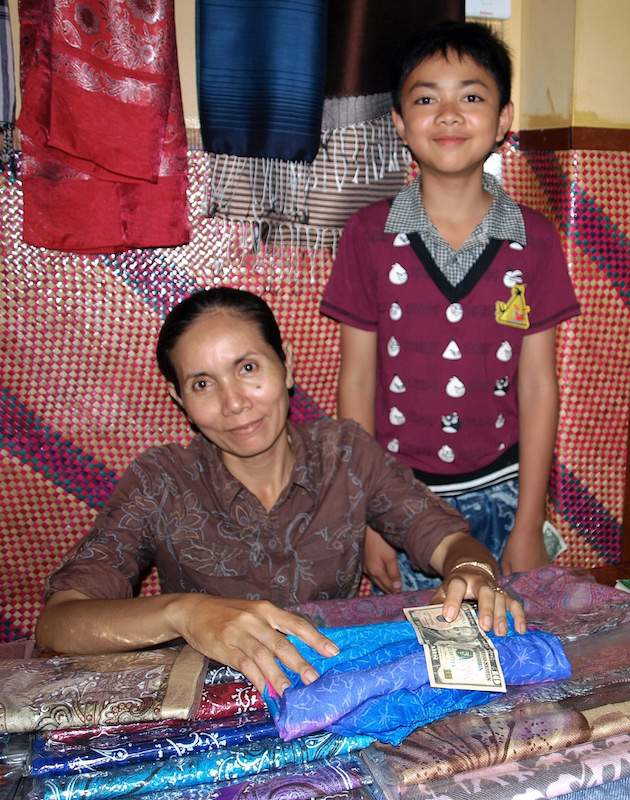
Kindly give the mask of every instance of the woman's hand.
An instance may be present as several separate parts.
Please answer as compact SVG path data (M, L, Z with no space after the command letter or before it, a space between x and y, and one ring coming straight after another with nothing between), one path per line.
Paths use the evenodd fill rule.
M37 640L40 647L62 653L94 654L127 651L155 645L182 637L194 648L208 657L238 669L261 691L268 682L280 695L289 682L275 659L297 673L307 685L317 678L316 672L287 639L285 634L293 634L324 656L335 656L339 649L305 620L278 608L266 601L232 600L200 594L167 594L129 599L92 599L74 590L59 591L50 598L40 618L37 629Z
M478 617L481 628L486 631L493 629L496 634L500 636L507 634L506 610L511 611L516 630L520 633L525 633L527 628L524 610L520 602L510 596L496 585L495 579L489 574L491 567L487 564L488 572L472 565L466 566L462 565L461 569L452 568L450 574L446 576L443 584L434 595L433 602L443 602L443 616L448 620L453 620L457 617L462 601L476 599L478 604Z
M389 545L378 532L374 531L371 527L366 526L363 554L363 571L384 593L392 593L401 591L401 579L396 550Z
M507 631L506 611L509 610L513 616L516 630L523 634L526 630L525 614L521 604L497 587L498 568L492 555L486 547L467 533L451 533L438 544L431 557L431 565L444 579L443 584L433 597L434 602L443 602L443 615L448 620L454 620L457 616L463 600L476 599L478 603L478 619L483 630L493 629L497 635L504 635Z
M182 602L174 607L173 624L191 646L214 660L230 665L241 672L261 691L267 682L280 695L290 683L275 659L300 675L305 684L312 683L318 676L313 668L287 639L286 634L293 634L324 656L335 656L339 649L305 620L281 609L266 601L235 600L198 595L185 595Z

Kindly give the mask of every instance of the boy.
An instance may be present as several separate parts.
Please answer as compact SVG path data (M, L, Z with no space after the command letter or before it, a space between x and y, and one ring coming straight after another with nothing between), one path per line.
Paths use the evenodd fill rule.
M473 534L488 546L507 573L535 568L547 562L542 535L546 493L558 415L558 390L555 369L555 325L579 312L556 230L551 222L529 208L517 205L482 168L488 155L503 142L512 122L510 57L503 43L485 26L474 23L446 23L424 32L404 62L395 95L392 116L397 131L419 165L421 177L389 202L382 201L359 211L347 224L320 310L341 322L341 360L337 416L354 418L437 492L447 498L471 520ZM368 528L364 569L384 590L401 588L394 551ZM418 575L403 588L431 584Z

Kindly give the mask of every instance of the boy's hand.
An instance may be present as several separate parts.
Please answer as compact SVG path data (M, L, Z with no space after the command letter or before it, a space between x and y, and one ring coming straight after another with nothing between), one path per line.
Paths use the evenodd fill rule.
M514 572L524 572L544 566L549 563L549 558L545 548L542 527L537 525L533 528L514 527L509 537L501 559L501 567L504 575L508 575Z
M367 525L364 543L363 562L363 570L374 583L385 593L395 593L401 590L401 579L396 550L389 545L378 533Z

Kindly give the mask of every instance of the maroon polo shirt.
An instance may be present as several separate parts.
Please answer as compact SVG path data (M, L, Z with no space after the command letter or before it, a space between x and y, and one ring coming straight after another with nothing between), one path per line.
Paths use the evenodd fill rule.
M536 211L521 205L528 244L493 239L458 286L450 286L424 245L409 235L384 232L390 204L382 200L357 212L347 223L321 305L322 313L357 329L376 332L378 341L375 410L375 434L378 441L407 465L420 472L424 481L440 492L456 494L455 488L471 490L516 474L518 458L518 417L517 372L524 337L548 329L580 312L568 273L559 237L552 223Z

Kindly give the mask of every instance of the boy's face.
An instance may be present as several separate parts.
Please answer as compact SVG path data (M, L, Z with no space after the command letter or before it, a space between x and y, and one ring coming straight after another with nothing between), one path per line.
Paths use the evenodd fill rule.
M459 59L457 53L449 53L448 59L437 55L417 65L403 84L401 95L401 114L392 111L393 120L399 135L408 146L424 172L431 171L437 175L462 176L476 173L482 166L487 156L504 137L512 123L513 109L511 102L501 109L497 84L492 74L468 56Z

